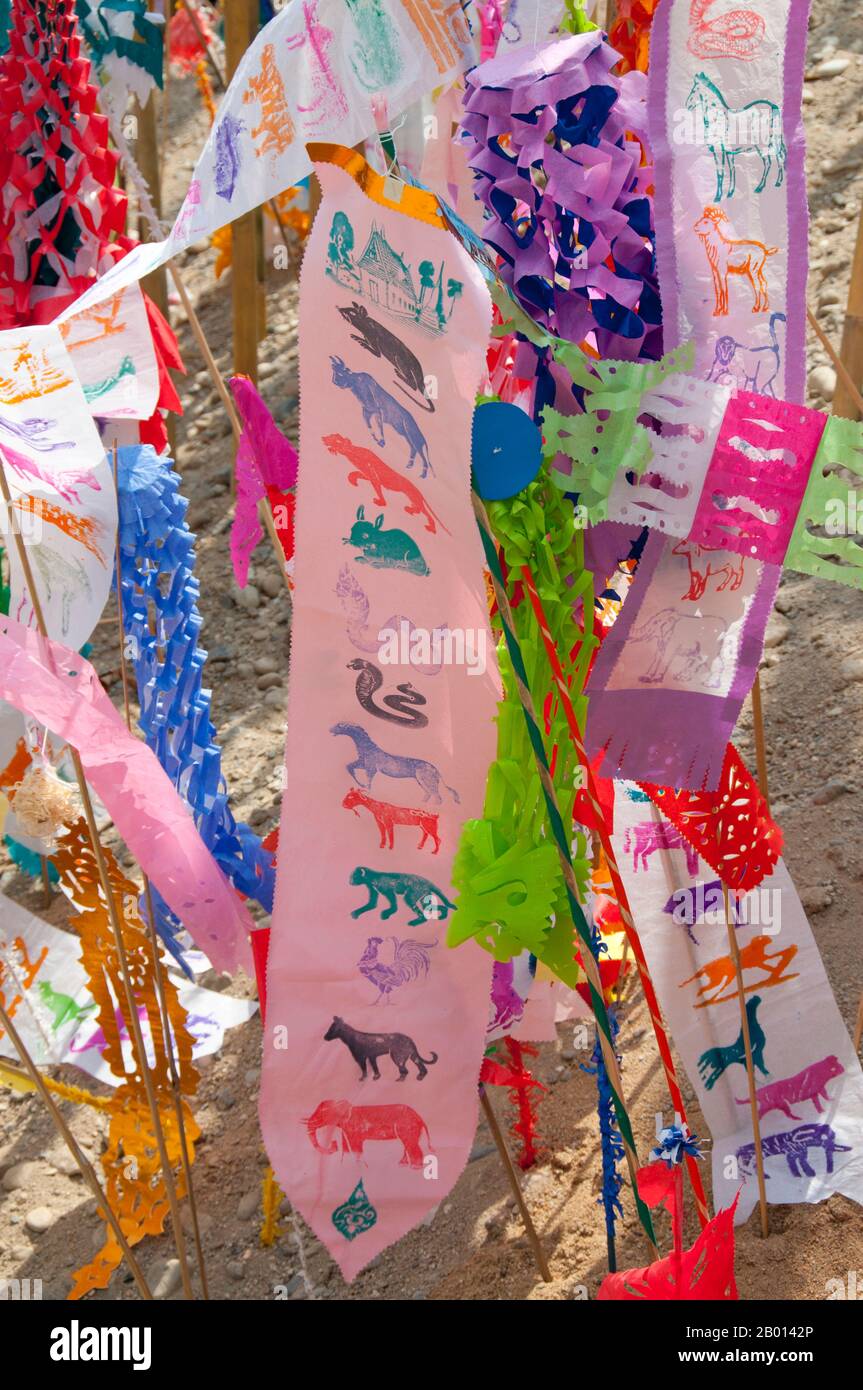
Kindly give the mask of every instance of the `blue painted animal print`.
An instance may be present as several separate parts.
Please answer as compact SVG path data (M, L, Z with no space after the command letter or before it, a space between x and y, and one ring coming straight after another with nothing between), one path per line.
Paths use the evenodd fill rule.
M802 1175L812 1178L817 1175L808 1160L808 1149L820 1148L824 1153L827 1173L832 1173L834 1168L834 1154L838 1152L851 1152L850 1146L837 1143L835 1132L829 1125L812 1123L799 1126L792 1130L763 1137L761 1141L763 1158L784 1156L791 1176L798 1177ZM755 1172L755 1143L749 1143L738 1149L736 1155L742 1173L751 1174Z
M228 112L218 124L215 132L214 184L217 195L229 202L232 200L240 168L239 135L245 128L244 122Z
M346 766L346 770L355 782L370 791L375 778L379 774L393 778L415 780L418 786L424 793L423 801L431 800L436 804L441 803L440 786L444 786L457 804L460 799L458 793L443 781L439 769L428 760L387 753L376 744L362 727L352 723L340 722L331 727L330 732L335 736L347 736L354 741L357 757ZM361 783L358 773L361 769L366 780Z
M370 373L351 371L339 356L331 356L334 384L353 393L361 407L364 422L378 447L384 447L386 442L386 425L406 440L410 453L407 466L411 468L418 457L422 466L421 478L425 478L431 467L426 439L409 411L382 387Z

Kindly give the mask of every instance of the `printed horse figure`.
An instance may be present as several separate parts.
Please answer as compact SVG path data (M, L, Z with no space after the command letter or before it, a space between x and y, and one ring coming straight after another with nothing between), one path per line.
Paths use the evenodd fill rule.
M444 782L438 768L427 760L386 753L375 743L361 726L350 723L341 722L331 727L330 733L336 736L346 736L353 740L356 750L356 757L345 769L362 790L370 791L376 774L398 779L407 778L415 781L424 794L423 800L427 802L431 799L434 804L441 804L440 786L444 786L457 804L460 799L457 791ZM367 782L364 787L357 774L361 769Z
M756 969L763 972L762 978L743 988L744 995L754 990L768 988L798 977L797 972L790 974L783 973L796 955L798 948L795 944L771 954L767 951L772 939L766 935L760 935L749 941L739 952L741 970ZM703 1008L732 998L736 992L736 975L735 962L730 955L724 955L704 964L691 976L680 984L680 989L704 978L704 982L697 991L697 998L705 996L700 1003L694 1004L694 1008ZM729 993L722 993L730 986Z
M724 190L726 198L733 198L736 188L736 156L754 151L762 161L762 176L754 191L759 194L764 190L774 161L776 165L775 187L781 187L784 180L786 153L779 107L767 99L755 100L740 108L729 107L719 89L702 71L695 75L685 106L687 110L700 115L705 141L714 159L717 183L715 203L721 202Z
M709 206L704 209L703 215L694 225L694 230L702 241L711 271L715 298L714 317L727 316L729 312L728 279L729 274L747 276L754 298L752 313L769 311L769 292L764 272L767 258L778 253L779 247L769 247L754 239L740 239L729 237L724 229L728 222L726 214L717 207Z

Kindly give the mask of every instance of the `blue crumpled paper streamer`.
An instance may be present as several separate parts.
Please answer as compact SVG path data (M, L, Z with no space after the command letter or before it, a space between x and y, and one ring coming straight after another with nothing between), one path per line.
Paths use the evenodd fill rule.
M184 518L189 503L179 492L180 480L168 455L158 456L152 446L144 445L118 449L119 541L121 555L123 620L128 656L134 668L140 709L139 724L146 741L190 809L202 839L235 888L271 912L275 883L273 856L247 824L237 822L231 812L215 729L210 716L210 692L201 685L207 653L198 643L203 621L197 605L201 587L195 575L195 537ZM182 965L181 949L176 937L181 925L157 891L152 888L157 930ZM150 631L149 611L155 612L155 632Z

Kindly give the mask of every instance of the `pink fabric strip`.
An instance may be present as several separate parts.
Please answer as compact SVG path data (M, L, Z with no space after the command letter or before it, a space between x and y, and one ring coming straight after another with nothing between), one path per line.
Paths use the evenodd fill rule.
M480 273L451 234L370 200L340 167L319 165L323 199L303 260L300 290L301 467L298 494L295 607L286 753L287 774L268 971L261 1121L269 1158L289 1198L351 1279L381 1250L410 1230L447 1195L465 1165L475 1132L492 963L484 950L446 948L446 921L452 905L451 866L463 819L481 814L487 768L494 754L495 677L479 538L470 503L470 435L475 393L482 384L492 305ZM366 610L378 619L402 611L412 615L388 643L373 624L374 650L353 645L341 604L346 568L367 599ZM433 651L410 665L411 648L446 622L455 654L463 637L486 642L486 665L471 672L457 657L443 660L432 680Z
M254 923L202 841L190 815L149 747L131 734L106 695L91 664L59 642L46 641L7 617L0 619L0 699L6 700L78 749L89 785L103 802L127 846L202 951L218 970L233 971L241 965L251 971L252 963L248 935Z

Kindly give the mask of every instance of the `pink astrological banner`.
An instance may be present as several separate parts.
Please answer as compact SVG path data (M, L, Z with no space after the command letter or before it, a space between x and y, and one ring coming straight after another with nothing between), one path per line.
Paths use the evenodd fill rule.
M300 467L296 537L296 595L286 751L286 781L268 971L261 1118L268 1154L285 1192L351 1280L377 1253L410 1230L446 1196L464 1167L473 1140L493 962L483 951L447 951L445 923L454 903L450 872L463 820L480 815L487 771L494 754L497 677L489 632L481 547L470 500L470 441L475 395L482 386L492 301L477 266L443 225L432 195L401 185L402 199L352 151L312 145L323 194L301 272Z
M801 100L808 0L757 0L732 20L723 4L708 25L703 8L684 0L662 0L652 26L648 105L656 188L656 239L666 352L694 339L696 375L706 383L781 401L802 401L805 376L805 308L807 221ZM727 740L755 676L780 571L774 560L781 547L723 548L720 505L729 506L727 521L748 520L736 488L726 488L715 507L709 497L697 517L698 529L683 542L651 536L613 642L602 650L589 683L588 750L605 749L604 773L648 780L647 767L662 785L711 789L717 785ZM753 446L773 480L777 464L762 441ZM793 508L801 479L789 479L782 517ZM625 638L640 645L624 659Z

